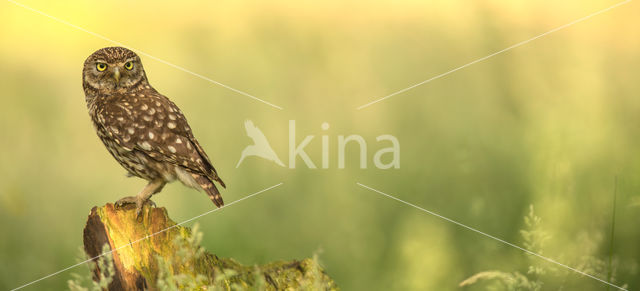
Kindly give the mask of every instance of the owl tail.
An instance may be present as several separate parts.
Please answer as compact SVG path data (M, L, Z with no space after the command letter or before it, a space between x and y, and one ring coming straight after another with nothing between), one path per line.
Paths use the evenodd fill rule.
M196 174L192 174L194 179L207 194L213 203L218 207L224 206L223 200L218 190L213 182L207 177L202 175Z

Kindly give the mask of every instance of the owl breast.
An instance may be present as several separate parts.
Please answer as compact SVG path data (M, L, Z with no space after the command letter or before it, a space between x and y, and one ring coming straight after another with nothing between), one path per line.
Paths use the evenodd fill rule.
M145 149L149 144L148 140L155 138L154 127L160 122L154 119L158 117L149 115L149 108L155 105L155 100L147 97L150 93L145 94L141 92L139 93L108 95L99 95L95 97L89 107L89 111L95 129L99 138L118 163L128 171L130 175L139 177L150 181L160 179L169 182L180 178L182 173L174 164L158 161L151 156L157 153ZM146 111L139 110L144 108Z
M127 148L118 143L117 139L113 139L103 127L96 123L96 129L99 137L107 149L120 165L127 170L130 174L150 181L155 179L160 178L168 182L176 179L175 168L172 166L157 162L143 153L134 149Z

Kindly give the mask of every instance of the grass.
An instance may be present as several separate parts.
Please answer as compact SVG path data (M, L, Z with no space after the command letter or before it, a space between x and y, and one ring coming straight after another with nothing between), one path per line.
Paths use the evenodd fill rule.
M93 280L90 274L84 276L73 272L71 275L73 279L68 281L69 290L74 291L98 291L107 290L108 285L113 281L115 271L112 254L110 253L100 257L97 261L93 261L89 263L89 271L95 270L99 270L97 274L99 276L97 281ZM105 244L102 249L102 253L106 253L110 251L109 245ZM82 251L81 261L84 261L88 259L87 255Z
M255 266L252 274L254 282L248 285L243 281L238 281L239 271L225 268L212 279L210 275L197 273L195 264L206 254L205 250L201 245L203 234L196 223L191 231L191 236L176 236L172 244L175 248L175 256L168 257L156 256L155 258L158 268L156 284L158 290L163 291L196 290L228 291L253 290L257 291L274 290L273 286L267 283L265 277L270 277L273 273L266 272ZM107 290L114 277L115 269L112 254L110 253L89 263L86 274L72 273L72 279L68 281L68 288L72 291L96 291ZM317 251L306 267L308 275L299 278L297 290L335 290L325 286L327 282L323 279L323 271L320 265ZM102 249L102 254L110 251L109 245L105 244ZM82 249L80 258L83 262L87 257ZM93 276L94 272L98 275L97 279Z
M581 284L569 281L573 272L566 269L559 269L537 258L527 255L529 262L526 271L516 271L508 272L495 270L479 272L462 281L458 286L465 287L483 283L486 290L528 290L532 291L547 290L572 290L577 288L571 284ZM614 187L614 195L612 228L608 259L608 263L590 253L597 247L598 241L589 237L583 238L579 245L584 248L585 254L576 261L569 264L581 271L599 278L605 279L612 284L616 284L615 272L617 263L613 261L613 244L615 220L615 202L617 183L617 178ZM528 214L524 218L525 228L520 231L523 246L527 249L539 254L544 254L546 243L553 237L542 228L542 219L535 214L534 207L530 205ZM627 289L627 284L618 285ZM608 291L611 286L607 286Z
M610 243L609 251L608 270L607 279L610 283L612 281L613 271L612 265L613 255L613 250L615 234L615 226L616 208L617 188L618 182L618 178L616 175L614 182L612 212L611 228ZM607 290L610 290L611 286L607 286Z

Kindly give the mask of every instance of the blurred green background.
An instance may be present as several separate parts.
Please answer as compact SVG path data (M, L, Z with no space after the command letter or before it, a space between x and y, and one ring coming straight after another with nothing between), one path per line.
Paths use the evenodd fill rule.
M533 264L549 269L542 278L545 290L606 290L607 285L523 254L518 250L355 185L360 182L510 242L523 246L524 217L532 204L548 236L543 254L606 280L610 255L617 284L640 289L640 154L640 70L640 22L635 1L362 110L354 108L614 4L610 1L460 1L278 1L270 3L245 1L189 2L149 1L69 2L24 0L24 4L283 107L280 111L144 56L142 60L152 85L180 106L228 187L222 194L227 203L283 181L282 186L199 219L206 249L222 257L232 257L247 265L276 260L308 257L319 250L322 264L343 290L483 290L493 283L483 282L462 288L457 284L476 273L489 270L526 273ZM128 177L100 143L89 121L81 84L81 67L88 54L111 43L8 2L0 3L0 249L0 289L11 289L76 263L88 210L138 192L146 182ZM249 158L235 168L243 148L251 142L244 132L244 119L251 119L266 135L283 162L288 163L288 120L296 120L298 144L306 134L316 136L306 150L317 165L321 164L321 134L330 136L330 169L307 169L299 159L295 169L283 168L263 159ZM174 182L153 199L159 206L166 207L174 221L182 221L214 208L205 195ZM392 134L400 140L400 169L380 170L373 166L373 153L389 144L374 141L379 134ZM337 135L360 134L368 143L368 169L359 169L357 147L349 146L346 169L337 168ZM42 281L23 290L62 290L73 272L80 272L83 266ZM614 188L617 193L615 236L611 238ZM328 131L321 131L323 121L332 125Z

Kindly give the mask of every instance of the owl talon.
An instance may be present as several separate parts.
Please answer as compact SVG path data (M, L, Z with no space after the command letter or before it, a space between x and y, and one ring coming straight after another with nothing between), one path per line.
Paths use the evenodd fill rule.
M137 202L137 197L135 196L128 196L130 197L125 197L116 201L115 204L116 207L122 207L128 204L136 204Z
M136 203L136 217L139 221L140 220L143 207L143 204L140 204Z
M119 208L129 204L135 204L136 206L136 218L140 218L143 209L145 204L148 204L153 207L156 207L156 204L152 201L150 199L144 200L137 196L132 196L128 197L125 197L115 202L115 206Z
M156 204L152 201L149 199L145 200L137 199L135 203L136 205L136 216L139 220L141 218L142 210L144 209L144 205L147 204L151 207L156 207Z

